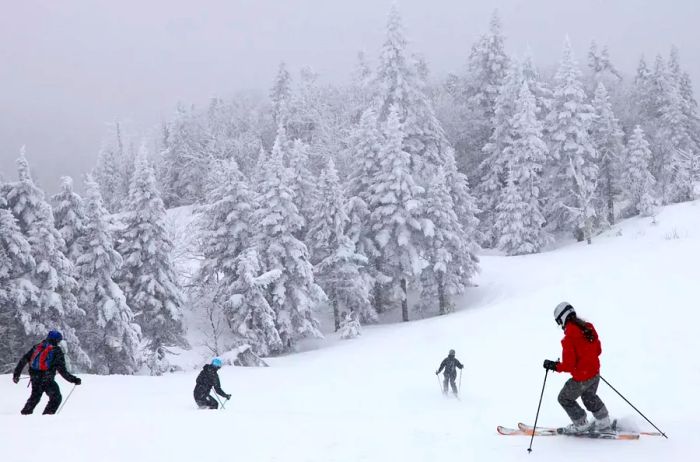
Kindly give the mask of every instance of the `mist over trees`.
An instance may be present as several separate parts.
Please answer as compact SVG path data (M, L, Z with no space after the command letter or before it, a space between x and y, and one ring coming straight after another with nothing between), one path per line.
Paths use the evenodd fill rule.
M429 63L411 48L396 5L389 12L384 42L378 45L374 63L362 52L346 85L323 84L312 68L293 69L281 62L265 98L242 94L230 99L213 98L205 108L180 103L152 139L137 139L116 123L102 145L83 200L74 190L72 179L65 178L52 206L32 180L26 155L20 154L17 180L0 183L0 358L14 358L50 328L60 328L66 337L73 366L99 373L168 372L168 352L188 347L186 318L204 318L211 327L209 346L218 354L246 344L258 356L293 352L304 339L322 337L322 319L332 319L332 327L343 339L361 335L361 327L395 312L403 319L452 312L454 299L469 289L479 269L479 249L488 247L512 256L542 252L557 236L594 243L597 235L620 219L635 215L652 216L659 205L693 200L700 167L700 118L691 82L676 48L650 62L642 57L634 76L619 72L609 49L593 42L586 57L576 59L569 37L561 38L562 53L551 74L534 66L533 51L522 49L509 55L505 30L496 12L480 37L446 79L430 80ZM165 225L166 209L191 205L195 218L195 274L183 279L173 264L173 243Z

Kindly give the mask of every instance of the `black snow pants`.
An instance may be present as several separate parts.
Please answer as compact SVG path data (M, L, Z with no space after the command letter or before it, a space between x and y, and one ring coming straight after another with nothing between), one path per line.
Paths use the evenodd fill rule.
M43 393L46 393L49 398L49 401L42 414L55 414L62 401L62 397L59 386L53 378L40 375L37 376L31 376L31 384L32 390L30 396L21 412L24 415L32 414L42 397Z
M584 382L579 382L569 379L565 384L558 397L558 401L574 423L579 423L586 417L586 413L579 405L576 401L580 396L586 409L592 413L596 419L602 419L608 416L608 410L597 394L597 390L600 379L598 375Z
M200 408L218 409L219 405L216 399L209 394L202 395L202 394L195 393L194 396L195 401Z

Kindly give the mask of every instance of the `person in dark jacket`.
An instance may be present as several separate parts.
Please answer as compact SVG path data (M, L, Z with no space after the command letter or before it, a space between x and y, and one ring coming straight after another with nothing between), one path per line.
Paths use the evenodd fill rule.
M597 394L597 390L600 379L600 362L599 357L602 352L601 342L593 325L577 317L576 313L572 305L566 302L561 302L554 311L555 322L564 330L564 337L561 342L562 346L562 361L545 360L543 364L544 368L552 371L568 373L572 376L565 384L558 397L558 401L573 423L563 429L566 431L577 432L589 430L606 431L611 428L611 423L606 406ZM585 412L577 402L580 397L586 409L592 413L595 418L595 422L589 423Z
M232 396L226 393L221 389L218 371L222 366L222 361L218 358L214 358L210 364L205 365L199 374L196 380L196 385L193 392L195 401L200 409L218 409L218 401L209 394L213 387L217 394L229 400Z
M48 333L46 340L33 346L19 361L14 371L13 378L14 383L18 383L24 367L29 363L29 373L32 390L30 396L20 414L25 415L32 414L44 393L49 397L49 401L42 414L55 414L62 401L60 389L55 380L56 371L66 380L77 385L81 385L81 379L70 374L66 369L64 353L59 345L63 338L60 332L53 330Z
M456 368L463 369L463 366L460 361L455 358L455 350L451 349L449 352L448 357L443 360L435 374L438 375L444 368L443 394L448 394L448 384L450 385L455 396L458 396L458 390L455 381L457 375Z

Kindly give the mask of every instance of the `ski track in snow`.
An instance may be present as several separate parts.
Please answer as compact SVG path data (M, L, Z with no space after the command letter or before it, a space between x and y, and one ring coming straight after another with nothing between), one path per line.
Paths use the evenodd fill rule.
M17 415L28 395L25 380L14 386L9 375L0 376L0 449L3 461L26 462L49 456L77 462L142 461L428 461L440 458L463 461L517 461L527 457L528 437L496 435L496 425L514 426L520 421L532 423L544 375L542 359L559 357L561 333L551 318L554 306L563 299L573 303L580 315L594 322L603 342L602 374L669 435L670 439L643 436L639 441L607 441L552 437L536 437L531 458L546 461L696 461L700 445L691 428L700 418L700 405L695 395L700 388L700 338L697 334L700 240L700 208L697 201L665 208L652 225L647 217L629 220L593 240L595 245L572 244L547 253L524 257L483 257L479 287L471 290L453 315L408 323L365 328L362 337L349 341L329 341L326 348L269 360L272 367L255 369L225 367L220 373L224 390L234 395L224 411L196 411L192 396L196 371L158 377L86 376L60 415L51 417ZM464 366L461 401L441 396L434 372L449 348L455 348ZM568 419L555 399L567 376L550 373L540 416L541 425L563 425ZM599 392L613 415L651 431L651 427L603 383ZM72 386L59 378L65 400Z

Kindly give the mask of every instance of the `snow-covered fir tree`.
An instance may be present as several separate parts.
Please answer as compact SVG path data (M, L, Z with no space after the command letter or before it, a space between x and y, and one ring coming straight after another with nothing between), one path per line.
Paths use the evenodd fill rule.
M342 321L340 313L345 310L356 313L356 318L365 323L376 321L377 316L370 302L371 280L363 276L363 268L368 262L367 257L358 253L353 242L346 234L349 218L345 211L346 202L333 160L330 159L318 182L318 198L314 206L315 213L312 219L308 236L309 247L317 281L327 295L333 309L335 328L338 332Z
M112 213L120 212L128 199L128 183L130 179L129 173L133 173L133 161L126 146L120 122L116 122L103 141L93 173L95 179L100 186L101 192L104 198L106 208Z
M361 324L358 317L357 313L351 311L349 312L345 312L341 314L342 320L340 324L339 332L341 339L350 339L355 338L361 335Z
M299 213L291 185L291 171L284 164L283 157L284 131L282 126L263 171L262 180L258 187L257 209L253 213L252 221L258 225L255 244L260 254L263 267L267 270L280 270L280 276L270 285L269 298L276 317L276 326L281 339L283 351L291 350L297 340L306 337L323 337L313 310L326 298L324 292L314 281L313 268L310 262L306 245L296 237L304 225L303 217Z
M654 145L657 158L655 176L660 186L662 202L667 203L686 201L694 198L694 184L696 179L698 148L691 135L692 129L692 123L684 109L685 103L681 93L677 57L672 54L673 60L667 65L661 57L657 58L654 74L655 88L657 92L659 116L657 120L658 128Z
M35 269L35 262L32 256L30 245L18 226L15 218L10 211L6 209L7 204L4 198L4 185L0 184L0 359L0 373L10 373L14 368L16 358L23 354L28 337L21 320L23 308L29 303L38 299L38 288L27 278Z
M545 185L545 195L548 199L547 216L549 225L556 230L573 230L578 238L591 242L595 215L594 203L598 173L596 154L588 132L592 120L595 116L593 109L587 102L587 98L580 79L580 71L574 57L568 36L565 41L563 55L559 68L555 76L555 85L552 109L548 115L546 125L550 140L550 158L547 166L549 183Z
M291 101L291 96L292 92L291 85L291 76L284 62L281 62L270 93L270 97L273 106L272 110L273 114L273 121L277 127L281 124L286 125L288 117L288 113Z
M288 158L288 166L292 175L292 189L295 199L295 203L304 220L304 224L300 233L299 237L303 238L308 228L314 212L315 196L315 180L310 170L309 150L309 146L299 139L296 138L289 149Z
M652 155L643 130L638 124L627 143L624 160L621 170L621 185L622 193L629 202L630 213L646 216L653 216L659 203L654 195L655 180L649 169L649 165Z
M85 224L84 207L82 198L73 190L73 180L69 177L61 177L61 191L52 197L53 204L55 204L53 210L55 226L61 235L65 243L65 253L74 264L82 251L79 245L79 240L83 233Z
M141 331L139 325L135 323L133 314L120 287L113 281L122 263L122 258L115 249L107 220L107 211L104 207L98 184L89 176L86 181L85 226L80 242L81 252L77 259L76 265L80 286L77 297L78 304L87 314L86 329L81 329L81 334L92 361L92 371L101 374L133 374L137 372L141 364L140 341Z
M237 341L248 344L257 355L264 356L283 350L283 343L276 325L277 316L267 299L268 287L280 278L282 271L278 268L263 272L256 248L252 247L245 250L236 258L235 279L226 292L228 298L222 299L224 311L235 335Z
M148 349L147 365L154 374L159 374L167 370L169 366L166 356L169 347L186 346L182 314L183 298L171 260L172 244L165 227L165 208L157 188L153 168L149 162L147 150L143 146L137 158L136 169L130 192L130 211L125 219L125 229L120 237L118 249L124 260L119 275L119 283L125 293L128 305L135 313Z
M55 228L52 209L45 199L44 192L35 185L31 176L28 162L23 149L18 162L18 181L5 185L5 195L8 208L14 216L20 230L30 245L31 255L36 264L25 278L37 289L31 291L35 296L25 301L18 309L18 318L24 330L25 338L35 340L44 336L51 328L60 330L66 340L69 357L73 365L83 368L90 367L90 360L81 345L72 324L86 315L76 304L75 294L78 288L73 265L63 252L65 245L59 231Z
M416 73L416 67L407 50L407 43L397 5L393 4L388 18L386 37L382 48L378 67L373 84L375 88L374 108L380 123L386 122L392 110L397 113L404 134L403 149L408 154L411 171L415 176L424 176L426 180L438 166L444 164L445 151L450 148L443 129L436 117L431 103L426 95L423 83Z
M490 22L489 31L480 37L471 49L468 64L467 74L459 88L456 98L458 103L462 105L462 124L464 131L456 142L458 157L458 163L462 172L476 173L479 165L483 162L485 155L482 148L488 141L493 130L492 122L494 115L498 93L505 79L509 65L509 59L505 51L501 22L497 11L494 11ZM476 176L474 184L480 184L481 178Z
M407 294L409 282L421 273L426 263L421 256L426 245L423 228L425 224L423 197L424 189L417 184L411 172L410 155L403 148L403 133L397 109L393 108L384 127L385 141L380 154L381 161L380 168L372 182L369 204L370 214L370 227L381 253L381 270L392 278L392 289L398 288L397 294L402 304L402 319L408 322L409 314Z
M205 188L205 182L208 177L211 158L207 152L204 131L199 115L192 110L179 105L172 121L169 125L164 150L160 155L161 171L159 180L162 191L164 203L169 207L197 203L203 199ZM131 190L129 199L131 202Z
M523 79L527 84L530 91L534 96L536 101L538 119L543 120L550 111L552 102L553 95L551 90L548 86L546 81L542 77L538 69L533 61L532 55L528 50L522 61L522 71Z
M511 122L516 110L516 103L522 86L523 78L520 66L517 62L513 62L500 89L495 102L495 108L491 124L493 128L491 135L483 150L486 157L479 167L479 175L481 181L476 191L482 213L480 217L481 231L485 238L485 245L491 247L497 243L497 235L495 225L496 209L502 190L505 186L508 174L507 166L508 160L505 150L508 145L512 144L512 131Z
M512 134L512 141L505 149L505 156L508 160L507 166L509 174L507 186L501 193L495 226L498 231L498 247L510 255L519 255L539 252L547 243L548 237L543 227L545 222L541 204L541 176L543 167L547 157L547 147L542 138L542 125L536 114L537 109L535 97L529 90L527 82L523 82L516 105L516 112L511 120Z
M250 216L255 207L255 198L233 159L228 159L218 164L217 169L221 174L218 182L210 194L211 202L200 207L197 210L200 233L199 238L200 252L203 257L199 272L198 280L203 283L213 283L223 288L231 283L235 277L236 259L244 249L251 245L252 232Z
M472 257L469 238L456 215L453 201L446 183L446 176L443 168L439 168L427 190L425 206L425 213L424 232L427 243L425 253L428 263L422 274L422 299L429 304L431 299L436 302L441 315L451 310L450 297L464 292L465 288L469 286L471 278L477 270L476 263Z
M606 88L603 83L599 82L595 92L592 105L596 116L593 120L590 128L591 140L597 153L598 169L597 187L598 186L596 210L599 226L607 218L607 224L614 224L615 218L614 198L618 188L617 184L619 176L618 170L620 157L622 150L623 133L613 111Z

